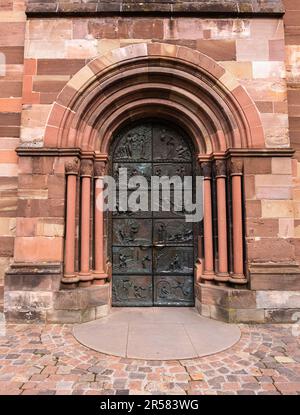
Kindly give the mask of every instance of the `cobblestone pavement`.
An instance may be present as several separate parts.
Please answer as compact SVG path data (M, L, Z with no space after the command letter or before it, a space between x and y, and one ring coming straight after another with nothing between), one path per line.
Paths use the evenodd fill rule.
M300 336L292 325L241 325L242 335L241 340L232 348L212 356L180 361L147 361L127 359L105 355L88 349L77 342L72 335L70 325L8 325L4 336L0 336L0 394L107 394L278 394L300 394Z

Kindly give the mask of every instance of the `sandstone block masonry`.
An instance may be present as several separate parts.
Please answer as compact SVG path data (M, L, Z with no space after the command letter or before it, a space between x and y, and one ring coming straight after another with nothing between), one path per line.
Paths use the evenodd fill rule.
M72 147L64 151L53 148L45 152L45 135L51 144L57 138L57 125L64 117L74 91L78 91L91 81L101 66L122 55L122 49L131 45L141 45L140 54L151 44L164 44L157 47L170 57L177 47L187 48L183 59L192 59L193 51L200 52L213 60L227 73L214 83L224 85L229 92L241 85L254 103L244 108L251 126L259 115L264 138L263 149L238 149L234 156L243 159L244 242L246 286L225 288L220 285L197 284L196 291L202 313L212 317L236 321L291 321L294 312L300 309L297 294L300 289L299 265L300 259L300 173L299 157L300 80L300 6L298 0L270 1L247 0L233 1L162 1L144 2L118 1L2 0L0 6L0 53L5 59L0 81L0 305L5 297L6 316L17 321L32 313L34 320L53 321L80 321L95 318L99 306L110 304L110 285L105 286L106 294L89 303L87 292L93 291L93 287L79 289L82 294L66 294L61 285L64 263L66 192L65 164L81 154L74 139ZM79 252L79 219L76 215L76 252ZM104 58L91 70L87 65L99 56ZM61 90L65 90L63 102L55 103ZM172 100L172 92L167 91L168 99ZM222 142L220 130L216 136ZM238 305L230 300L237 297ZM85 125L85 119L80 121L80 126ZM218 254L213 258L218 265ZM71 114L77 110L74 104Z

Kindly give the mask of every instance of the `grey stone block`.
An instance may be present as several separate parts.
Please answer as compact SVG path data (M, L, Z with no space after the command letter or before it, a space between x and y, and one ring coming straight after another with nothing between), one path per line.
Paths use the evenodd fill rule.
M300 292L290 291L257 291L257 297L256 299L258 308L274 309L275 308L300 308Z

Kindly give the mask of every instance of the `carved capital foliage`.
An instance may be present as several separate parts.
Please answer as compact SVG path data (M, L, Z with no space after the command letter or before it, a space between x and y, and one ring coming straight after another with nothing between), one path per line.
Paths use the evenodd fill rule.
M215 163L215 167L216 177L226 177L227 175L227 168L226 161L224 160L216 160Z
M80 166L80 162L78 158L75 158L71 160L66 162L65 165L65 173L68 175L78 175L79 170Z
M104 174L105 176L106 164L104 161L95 161L94 164L94 176L97 177L102 177Z
M243 160L239 159L231 159L230 162L230 174L233 175L242 175L243 171Z
M87 159L83 159L81 162L80 175L83 176L91 177L93 174L93 164L92 160Z
M201 162L201 166L202 174L204 177L205 178L211 178L212 172L212 166L210 161Z

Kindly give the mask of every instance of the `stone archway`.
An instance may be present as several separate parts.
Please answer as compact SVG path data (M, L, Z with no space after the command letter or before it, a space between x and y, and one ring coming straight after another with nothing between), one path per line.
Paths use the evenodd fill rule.
M116 49L105 55L91 61L72 78L58 96L48 119L44 140L45 147L66 148L79 148L83 151L93 151L103 154L107 154L110 140L115 130L129 118L133 120L138 118L146 112L150 115L161 114L170 119L177 120L189 131L199 154L207 154L225 151L229 148L265 148L263 131L258 112L254 103L245 90L231 74L213 60L200 52L176 45L151 43L149 44L138 44Z
M46 148L77 149L79 157L66 165L68 202L66 233L65 266L64 284L80 283L86 285L97 279L106 280L104 249L103 216L95 212L94 222L97 229L94 242L94 273L90 269L90 254L89 243L91 236L88 224L91 202L90 195L93 173L95 178L95 191L105 169L111 140L116 130L126 123L146 117L162 118L179 124L192 139L205 180L205 206L204 235L202 254L198 255L201 266L197 268L198 279L245 284L244 267L242 209L242 164L236 154L232 156L232 149L260 149L264 147L263 131L257 109L244 88L223 68L205 55L184 47L155 43L134 45L114 50L103 56L93 60L73 77L59 95L54 104L47 123L44 143ZM76 177L80 169L81 180L80 196L82 205L80 241L80 265L77 273L75 269L75 219ZM232 228L231 254L232 270L228 264L227 231L228 227L226 214L228 198L232 199ZM212 200L218 201L218 235L214 235ZM213 246L214 240L218 240L217 247ZM205 261L200 260L205 251ZM226 184L231 183L226 191Z
M196 298L200 299L199 291L200 283L230 285L234 289L242 284L247 285L243 221L243 158L251 153L264 155L269 151L265 148L263 131L258 111L245 89L224 68L202 53L181 46L157 43L142 43L116 49L91 61L70 80L58 96L48 117L43 148L35 149L18 148L18 154L22 157L56 157L66 176L66 195L63 202L66 206L64 251L59 264L55 264L56 277L61 273L60 266L64 265L60 288L80 288L102 286L106 291L106 303L111 273L111 265L107 257L107 243L103 214L95 208L95 200L103 197L101 192L103 177L107 170L109 153L113 135L126 124L146 118L161 119L179 126L192 139L196 159L204 177L205 198L204 215L204 237L199 239L195 264ZM84 305L87 297L91 299L86 307L94 307L93 290L78 296L79 290L73 290L74 294L65 294L66 290L61 290L55 298L64 297L68 304L70 297L74 303L74 309L78 310L78 301ZM46 275L53 272L42 263L40 267ZM93 309L86 319L94 319L98 312ZM13 267L10 274L20 273L24 271ZM103 301L100 293L96 303Z

